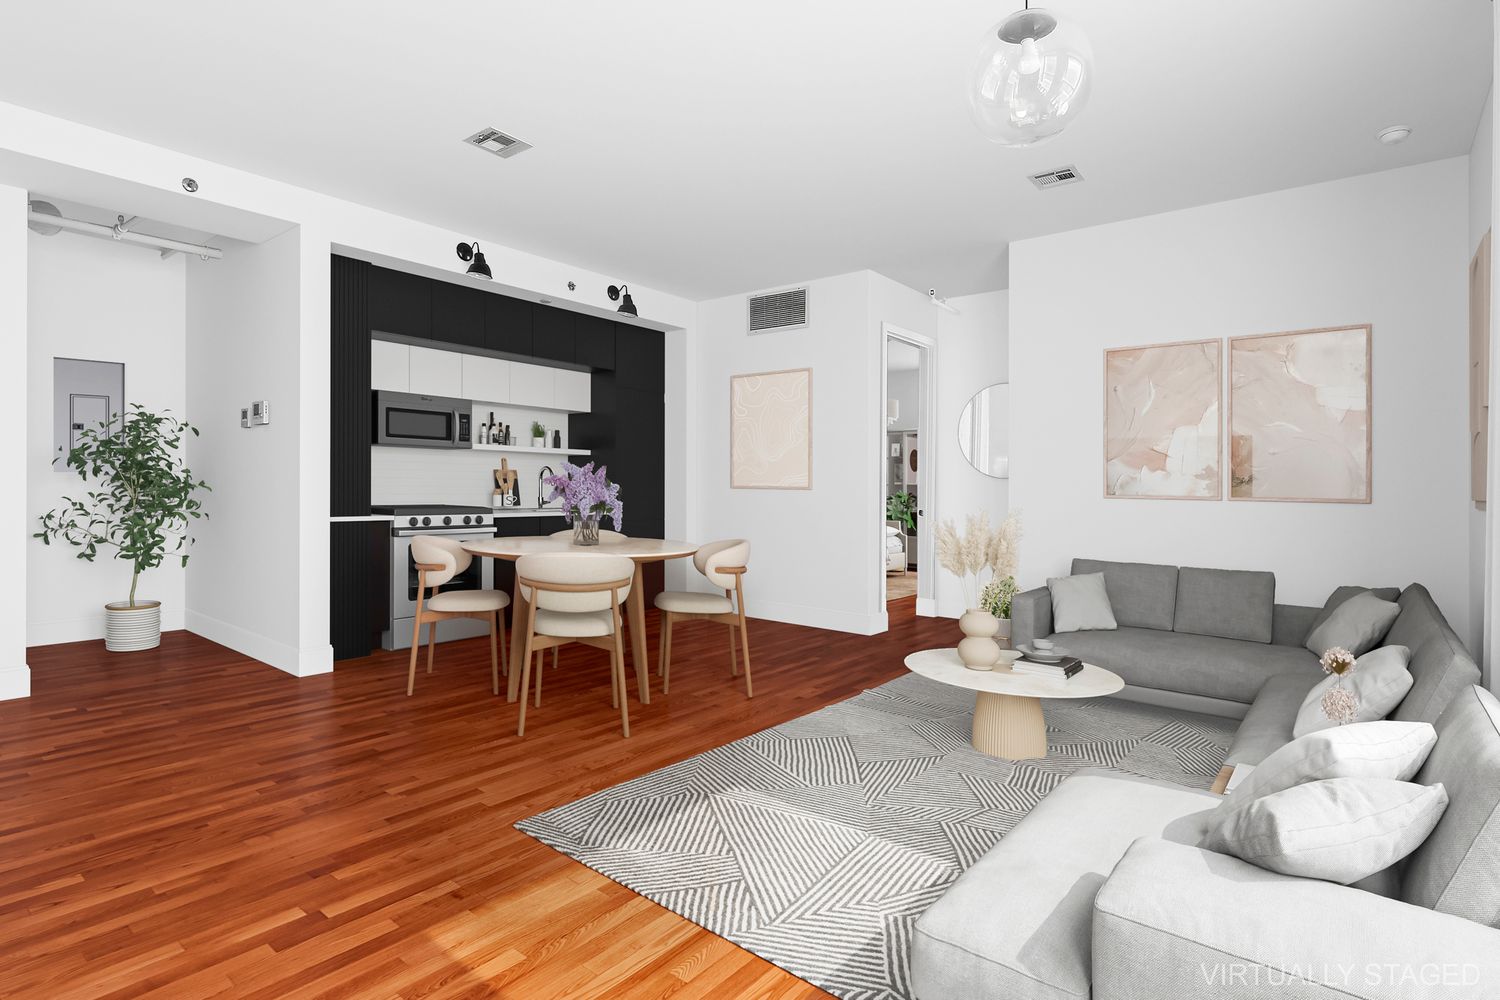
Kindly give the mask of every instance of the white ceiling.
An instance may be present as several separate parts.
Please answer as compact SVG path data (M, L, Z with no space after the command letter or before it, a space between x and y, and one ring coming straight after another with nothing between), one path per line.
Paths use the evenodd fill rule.
M1067 133L1033 150L993 147L968 122L961 85L982 33L1015 4L956 0L939 4L892 0L769 0L733 7L694 0L509 4L262 0L256 4L37 2L9 11L0 50L0 99L461 230L498 234L507 244L699 299L867 267L946 296L1005 286L1004 251L1011 240L1466 153L1490 82L1493 14L1490 0L1071 0L1063 9L1083 25L1096 48L1097 86L1089 109ZM459 142L483 126L501 127L537 147L504 161ZM1032 189L1026 175L1072 162L1086 183L1044 193ZM1407 144L1386 149L1373 136L1393 122L1416 128Z

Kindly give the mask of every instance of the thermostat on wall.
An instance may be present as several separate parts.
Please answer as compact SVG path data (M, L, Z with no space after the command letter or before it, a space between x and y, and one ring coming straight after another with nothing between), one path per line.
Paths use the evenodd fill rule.
M241 408L241 427L248 428L257 425L265 425L270 423L269 406L269 401L253 401L248 408Z

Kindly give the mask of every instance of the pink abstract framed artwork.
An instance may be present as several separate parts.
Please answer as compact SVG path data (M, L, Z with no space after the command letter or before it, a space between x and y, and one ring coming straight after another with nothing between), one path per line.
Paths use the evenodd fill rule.
M1222 498L1220 455L1222 374L1222 347L1217 339L1105 350L1104 497L1215 500Z
M1230 338L1230 499L1291 502L1370 503L1372 498L1372 326L1357 325Z

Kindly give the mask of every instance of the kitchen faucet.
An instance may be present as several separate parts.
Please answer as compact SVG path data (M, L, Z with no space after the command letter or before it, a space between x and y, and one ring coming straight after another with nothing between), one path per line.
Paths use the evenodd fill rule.
M546 499L543 492L545 478L549 475L555 475L555 471L548 465L543 465L539 471L538 478L538 492L536 508L539 510L545 507Z

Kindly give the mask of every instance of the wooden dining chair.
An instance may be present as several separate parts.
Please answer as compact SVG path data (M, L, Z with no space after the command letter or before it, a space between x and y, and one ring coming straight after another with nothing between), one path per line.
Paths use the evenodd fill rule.
M510 596L499 590L461 590L442 593L439 589L469 567L473 558L456 539L439 536L414 536L411 541L411 554L418 572L418 593L414 622L407 695L413 694L422 623L428 625L427 673L432 673L437 623L444 620L458 618L476 619L487 622L490 628L493 694L499 694L499 675L502 662L508 671L503 610L511 603Z
M575 642L604 650L610 654L612 704L619 709L623 735L629 738L628 693L626 688L620 607L629 595L635 568L630 558L599 553L564 553L524 555L516 561L516 578L526 607L525 634L522 651L518 737L524 737L533 655ZM534 699L540 708L542 672L538 666Z
M655 605L662 613L661 653L659 665L664 695L669 689L673 622L683 620L706 620L729 626L731 676L738 676L739 671L735 637L737 630L743 652L746 697L753 697L750 656L741 576L747 571L750 546L747 540L734 539L708 543L698 549L693 558L695 567L713 585L725 591L723 596L701 592L662 592L655 598Z

